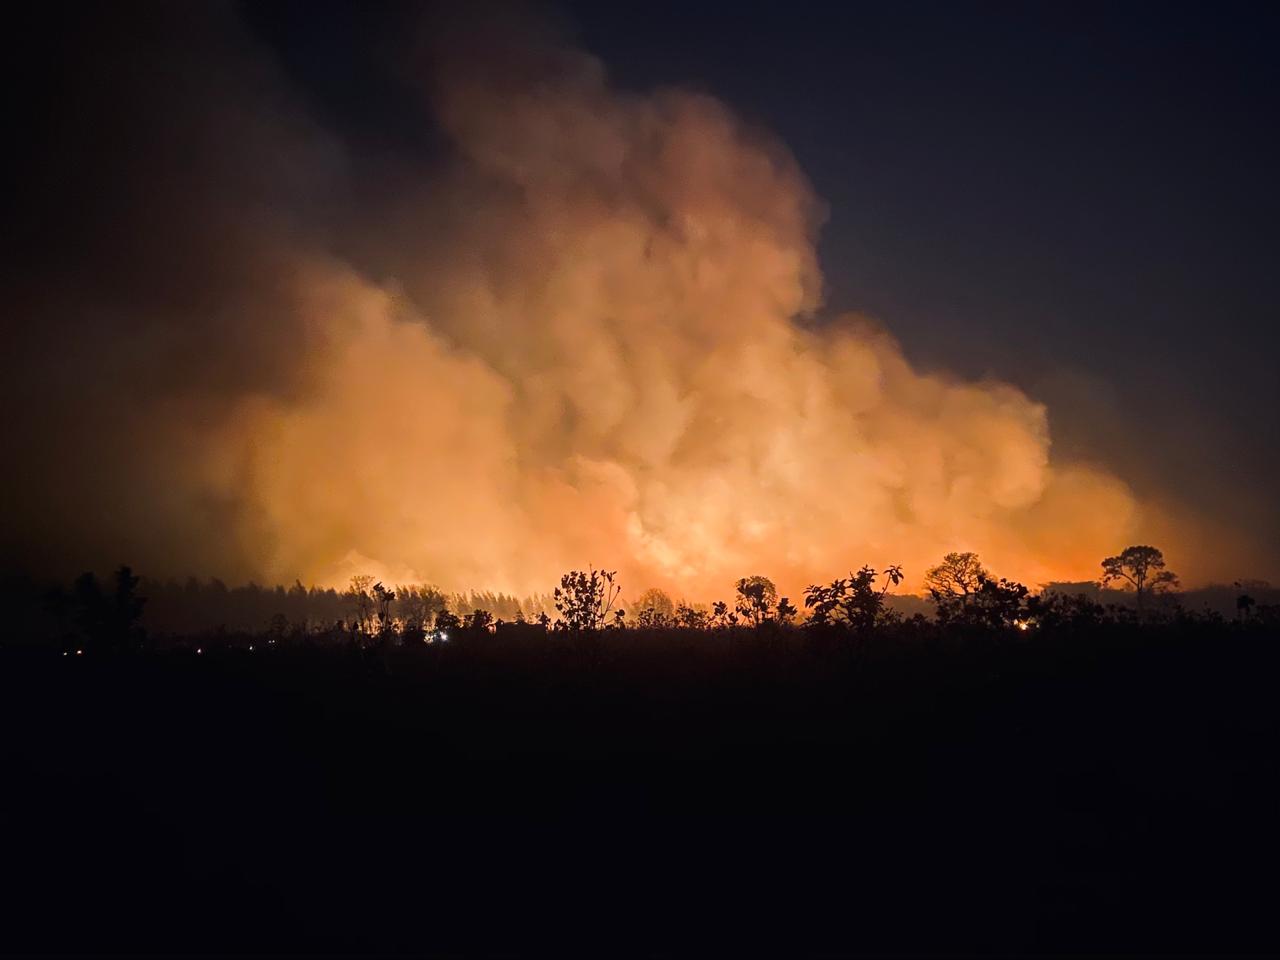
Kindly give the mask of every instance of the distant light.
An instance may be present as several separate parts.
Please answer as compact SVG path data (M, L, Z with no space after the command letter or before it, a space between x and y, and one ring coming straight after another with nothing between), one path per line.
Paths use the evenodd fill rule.
M440 635L440 639L443 641L447 641L448 637L447 633L442 632Z
M63 651L63 657L68 656L68 652L67 651Z
M76 655L80 657L83 653L83 649L77 649L76 651Z
M202 654L202 648L200 648L198 647L196 651L197 655Z
M254 645L250 645L248 649L251 653L254 649Z
M1024 620L1020 620L1015 622L1015 626L1021 631L1025 631L1029 629L1029 623Z

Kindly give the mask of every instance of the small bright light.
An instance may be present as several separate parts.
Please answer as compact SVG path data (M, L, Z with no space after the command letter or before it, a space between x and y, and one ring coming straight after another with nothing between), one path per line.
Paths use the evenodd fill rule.
M197 655L202 654L202 648L197 648L196 653L199 654Z
M443 641L447 641L448 639L447 633L441 633L440 638Z
M1015 623L1016 627L1021 631L1025 631L1029 629L1029 622L1020 620Z
M76 655L79 656L83 654L83 650L81 649L77 649L76 651Z
M254 649L254 645L250 645L248 649L251 653Z
M66 656L68 656L68 652L64 650L63 654L64 658Z

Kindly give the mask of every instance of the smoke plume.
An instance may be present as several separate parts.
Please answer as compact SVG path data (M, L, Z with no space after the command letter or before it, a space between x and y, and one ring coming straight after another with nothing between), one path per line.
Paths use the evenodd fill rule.
M992 569L1033 582L1093 577L1098 563L1154 523L1122 482L1099 467L1054 461L1045 407L1010 386L916 371L888 332L865 317L824 317L816 238L825 210L785 147L711 97L672 89L638 93L613 89L601 64L578 50L491 33L424 54L424 108L446 142L438 157L382 164L378 181L288 93L288 85L226 15L159 17L145 43L110 30L100 43L127 43L131 57L84 52L101 70L64 92L78 107L66 124L36 132L56 160L31 175L24 259L10 299L25 321L11 337L10 448L21 452L10 495L9 547L33 564L101 567L125 558L147 572L335 583L362 569L391 580L543 591L565 570L591 563L619 569L625 583L706 599L746 574L767 573L788 591L864 564L905 563L912 582L946 550L976 549Z

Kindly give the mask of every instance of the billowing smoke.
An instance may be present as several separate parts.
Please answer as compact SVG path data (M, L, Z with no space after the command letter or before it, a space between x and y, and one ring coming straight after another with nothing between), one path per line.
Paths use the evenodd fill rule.
M43 134L60 160L33 178L32 218L61 203L62 219L29 237L31 256L11 300L26 320L9 345L23 361L9 384L11 448L21 451L11 490L10 546L30 562L101 567L125 559L153 573L335 582L360 569L392 579L521 591L546 589L564 570L590 563L620 569L626 582L706 599L743 575L765 572L789 590L867 563L905 563L913 579L946 550L976 549L994 570L1031 581L1093 577L1098 560L1149 528L1129 489L1102 469L1053 461L1046 409L1011 386L917 372L881 326L859 317L823 318L816 238L824 209L783 145L742 124L722 102L673 89L641 94L613 90L599 62L573 50L486 37L457 57L434 55L425 101L448 142L442 160L384 165L376 190L358 182L362 168L282 92L287 87L223 16L185 26L187 13L151 27L166 42L145 44L73 91L82 113Z

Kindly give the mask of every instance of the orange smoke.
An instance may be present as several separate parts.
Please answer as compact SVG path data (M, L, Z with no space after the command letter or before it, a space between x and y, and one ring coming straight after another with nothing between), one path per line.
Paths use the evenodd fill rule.
M452 146L447 164L396 172L390 203L370 201L340 227L315 223L326 197L344 194L342 149L292 107L286 94L271 96L271 70L242 67L250 52L220 50L199 60L199 43L233 34L185 25L184 13L160 31L191 41L140 44L138 67L99 94L90 88L82 117L102 116L91 98L109 98L111 124L77 136L66 179L104 173L81 196L121 189L128 201L106 206L85 266L53 283L33 281L24 302L44 339L17 345L27 358L7 386L12 408L43 404L41 422L13 419L10 449L24 451L7 543L27 555L104 568L124 560L151 574L341 583L354 571L446 587L546 591L566 569L595 565L618 569L630 596L654 585L691 600L723 595L739 576L770 575L793 598L804 585L868 564L902 563L916 586L924 569L950 550L977 550L994 571L1030 582L1094 577L1101 559L1152 529L1124 482L1095 467L1054 461L1045 408L1013 387L916 371L890 335L863 317L820 318L822 280L815 247L823 207L783 145L747 127L710 97L666 89L646 96L612 90L599 64L586 55L553 47L440 61L433 105ZM149 78L183 74L186 84L155 85Z
M620 569L625 583L711 597L742 574L768 573L789 591L865 563L902 563L918 573L949 549L976 549L996 570L1032 581L1083 578L1136 528L1137 508L1125 485L1098 469L1052 462L1045 409L1001 383L967 383L914 371L890 336L856 317L800 327L819 305L821 280L814 243L821 207L785 149L744 129L720 103L672 90L645 97L614 93L593 60L570 53L528 90L463 79L445 83L438 107L457 146L457 163L407 202L455 205L445 241L395 253L395 285L374 283L340 262L309 257L295 278L295 306L307 325L307 385L291 397L243 397L207 449L217 496L246 502L237 535L265 577L334 582L361 568L390 578L526 592L546 588L564 570L590 563Z

